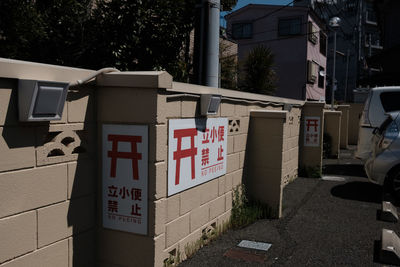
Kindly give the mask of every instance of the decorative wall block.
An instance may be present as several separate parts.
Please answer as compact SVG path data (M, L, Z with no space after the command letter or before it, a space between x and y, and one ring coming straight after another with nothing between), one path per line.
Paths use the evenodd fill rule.
M233 119L229 119L229 133L238 133L240 130L240 119L236 118L231 118Z
M48 132L45 138L46 140L43 146L38 147L36 151L37 157L37 165L39 166L70 161L77 160L79 155L86 155L88 150L87 140L86 142L87 130L79 130L65 129L62 131Z

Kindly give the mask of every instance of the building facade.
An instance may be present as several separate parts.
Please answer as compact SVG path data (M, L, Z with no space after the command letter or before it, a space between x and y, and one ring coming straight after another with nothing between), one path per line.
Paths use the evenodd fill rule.
M326 35L324 31L324 25L316 15L306 7L285 7L273 5L266 5L250 4L226 16L227 24L227 31L231 38L237 41L238 45L238 55L239 61L244 61L248 53L257 46L261 45L269 48L274 56L275 65L274 69L277 75L277 84L276 96L305 100L325 100L325 83L326 57L327 50L326 43Z
M327 70L327 78L328 82L327 91L327 100L330 102L332 84L333 62L334 30L337 35L336 42L336 52L335 77L336 83L335 100L342 101L351 101L353 97L352 91L359 86L369 87L375 85L370 81L372 77L382 70L368 63L368 59L379 53L383 49L373 3L373 0L301 0L293 2L295 6L301 6L310 8L328 25L330 18L337 16L341 19L340 27L336 29L328 28L328 47Z

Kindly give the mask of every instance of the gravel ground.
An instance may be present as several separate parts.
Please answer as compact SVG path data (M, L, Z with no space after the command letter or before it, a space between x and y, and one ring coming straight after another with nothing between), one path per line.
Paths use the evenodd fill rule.
M381 228L391 229L400 234L400 223L391 223L378 220L377 213L381 206L382 192L381 187L368 182L359 163L351 159L347 161L342 158L340 162L332 160L328 161L325 170L337 176L344 177L345 181L332 181L320 179L298 178L284 189L283 202L283 217L278 220L261 220L242 229L229 231L218 239L197 252L195 256L183 262L180 266L324 266L381 266L376 257L375 248L377 242L380 238ZM266 253L248 249L238 248L237 244L242 240L248 240L272 243L272 246ZM228 251L228 254L242 255L241 259L225 256ZM360 176L350 176L346 173ZM243 254L247 259L243 260Z

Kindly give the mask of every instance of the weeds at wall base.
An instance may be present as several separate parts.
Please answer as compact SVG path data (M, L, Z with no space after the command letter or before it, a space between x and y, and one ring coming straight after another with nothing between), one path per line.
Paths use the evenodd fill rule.
M217 226L214 224L207 228L203 229L201 237L196 241L186 244L184 248L184 252L186 256L186 259L193 257L198 250L215 240L230 229L237 229L242 228L260 219L270 218L272 213L271 208L257 201L251 200L246 195L246 191L244 185L238 185L233 191L231 216L228 222L226 222ZM175 256L171 254L169 258L164 261L164 267L176 266L182 261L180 251L176 251Z

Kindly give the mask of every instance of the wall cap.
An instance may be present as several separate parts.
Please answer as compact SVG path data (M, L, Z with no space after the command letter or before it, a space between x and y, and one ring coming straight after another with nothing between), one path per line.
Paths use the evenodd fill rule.
M340 111L325 110L324 113L324 114L329 115L334 115L338 116L342 115L342 112Z
M295 105L302 106L305 101L298 100L294 99L284 98L266 95L250 93L239 91L219 88L203 86L199 85L184 83L176 82L172 82L172 88L166 90L169 92L176 92L184 94L186 93L193 94L218 94L226 98L230 98L238 100L242 100L258 102L267 102L285 104L285 103Z
M288 112L287 111L271 110L251 110L250 112L250 116L256 118L264 118L281 119L286 119L287 117Z
M131 87L150 88L172 88L172 76L168 72L164 71L127 71L125 72L113 72L101 75L97 77L96 81L96 85L101 86Z
M70 83L82 79L84 79L94 73L96 71L91 70L76 68L61 66L39 63L17 60L2 58L0 58L0 77L5 78L39 80L53 81L60 82L66 82Z

